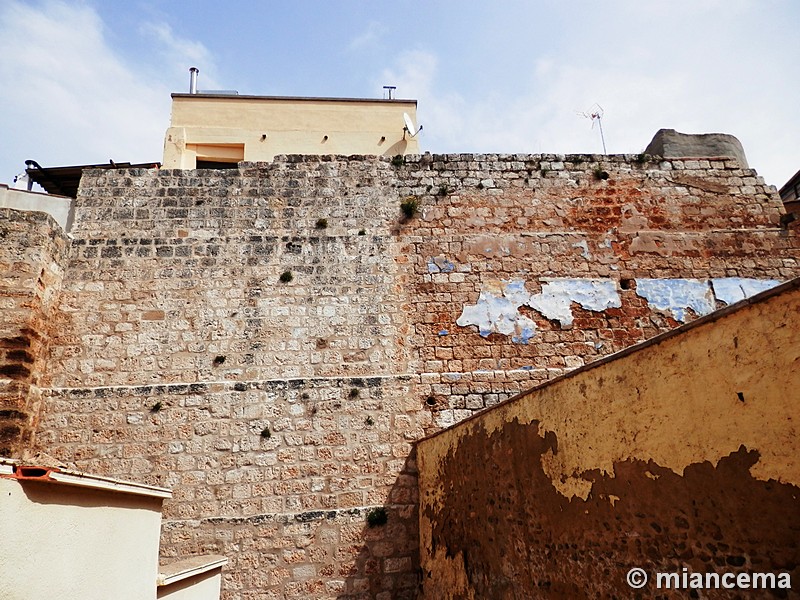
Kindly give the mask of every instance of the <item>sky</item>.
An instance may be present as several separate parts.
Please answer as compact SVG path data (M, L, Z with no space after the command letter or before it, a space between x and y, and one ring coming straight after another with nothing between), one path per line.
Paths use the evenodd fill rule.
M749 162L768 183L781 187L800 167L800 47L800 3L796 0L570 0L506 0L499 2L380 0L295 1L191 0L0 0L0 183L10 184L29 158L47 166L117 162L160 162L170 115L170 92L188 92L190 66L198 66L200 90L227 89L250 95L382 98L384 85L395 85L397 98L417 98L421 150L436 153L603 153L600 126L587 115L602 110L602 127L608 154L641 153L661 127L688 133L732 133L742 142Z

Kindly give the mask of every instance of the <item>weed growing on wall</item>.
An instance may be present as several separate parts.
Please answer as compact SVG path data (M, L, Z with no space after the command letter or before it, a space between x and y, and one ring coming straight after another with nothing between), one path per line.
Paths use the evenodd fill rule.
M381 526L386 524L388 520L388 513L384 507L379 507L369 510L366 517L367 519L367 523L370 528Z
M416 196L409 196L403 200L400 205L401 210L406 219L410 219L414 217L417 213L419 208L419 202Z

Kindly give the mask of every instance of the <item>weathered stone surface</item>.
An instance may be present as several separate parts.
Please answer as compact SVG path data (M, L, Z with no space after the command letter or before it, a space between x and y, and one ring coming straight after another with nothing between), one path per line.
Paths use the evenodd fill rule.
M408 457L413 441L537 384L678 325L671 312L652 307L636 290L636 279L709 279L786 280L798 274L796 233L780 229L781 202L756 174L733 161L673 159L654 164L633 156L457 155L407 157L404 165L369 157L286 157L224 171L107 170L84 173L68 253L58 262L66 272L52 317L50 351L35 372L47 396L35 448L86 470L167 485L175 492L166 509L164 552L182 555L212 551L227 554L225 598L250 598L265 594L306 597L412 596L417 580L415 463ZM556 314L548 303L518 308L537 328L527 344L499 332L482 337L476 326L456 323L466 306L476 305L482 290L502 281L521 281L532 297L556 289L548 281L602 280L607 308L580 298ZM365 527L365 510L387 505L390 519L384 534ZM419 204L417 215L404 218L399 205L410 197ZM325 539L327 551L312 552Z
M684 134L672 129L660 129L645 150L645 154L669 158L689 158L728 157L736 159L742 168L747 169L748 165L743 147L737 138L729 134L716 133L696 134Z
M33 434L40 418L41 402L41 382L51 331L53 308L59 291L66 261L67 239L59 225L48 214L0 208L0 310L2 314L0 321L0 456L20 456L24 450L32 445Z

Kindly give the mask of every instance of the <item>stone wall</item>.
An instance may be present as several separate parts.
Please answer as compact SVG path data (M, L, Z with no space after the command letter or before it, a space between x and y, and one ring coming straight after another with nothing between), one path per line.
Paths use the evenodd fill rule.
M413 598L417 585L416 469L412 441L521 391L729 302L797 274L798 237L778 226L782 209L773 189L731 160L650 162L633 156L428 155L396 161L359 157L283 157L270 164L247 164L231 171L109 170L85 172L77 202L66 276L53 323L55 334L46 371L47 409L37 437L37 449L98 474L123 476L173 488L174 498L165 504L164 555L217 552L228 556L223 593L227 599L275 597ZM368 527L366 515L379 506L389 511L386 526ZM419 209L405 217L400 204Z
M418 443L423 598L493 598L540 597L557 598L642 597L687 597L698 593L696 582L677 592L658 587L657 573L677 574L678 588L685 575L773 573L772 590L747 591L758 597L797 597L800 557L795 534L800 526L800 450L796 433L800 348L800 278L749 301L695 322L599 363L581 368ZM643 569L651 581L639 590L631 588L625 576L633 568ZM708 597L741 598L743 591L719 584Z
M414 263L408 299L412 331L412 370L423 374L419 393L431 403L436 424L444 427L519 391L648 338L689 319L798 274L798 237L778 226L783 209L772 187L731 159L654 161L647 156L495 156L449 155L431 159L425 156L398 169L398 196L419 198L421 215L400 229L401 256ZM652 292L653 280L663 280L662 289ZM724 294L732 287L748 294Z
M38 212L24 212L0 207L0 309L2 313L0 324L0 457L18 456L33 444L33 434L39 422L41 405L41 381L51 329L51 317L57 293L60 288L67 245L66 237L51 216Z

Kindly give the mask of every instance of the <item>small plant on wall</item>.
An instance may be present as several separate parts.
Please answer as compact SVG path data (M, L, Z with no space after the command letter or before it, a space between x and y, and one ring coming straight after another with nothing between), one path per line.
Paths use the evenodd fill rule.
M286 271L281 274L279 278L280 282L284 283L288 283L292 281L293 279L293 275L291 271Z
M417 213L419 209L419 202L416 196L408 196L401 202L400 207L403 214L406 219L410 219L414 217Z
M367 523L370 528L381 526L386 524L388 520L388 515L387 510L383 507L378 507L370 510L367 514Z

